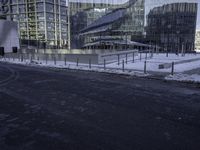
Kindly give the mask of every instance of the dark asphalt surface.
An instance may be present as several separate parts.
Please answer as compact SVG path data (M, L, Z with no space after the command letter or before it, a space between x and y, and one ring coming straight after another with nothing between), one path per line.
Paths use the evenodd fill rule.
M162 81L100 73L79 71L41 68L4 64L0 63L0 150L200 150L200 88L188 84Z

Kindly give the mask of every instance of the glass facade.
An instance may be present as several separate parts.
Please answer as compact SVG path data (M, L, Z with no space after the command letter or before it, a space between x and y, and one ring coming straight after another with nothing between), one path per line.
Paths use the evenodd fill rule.
M125 0L90 0L70 0L69 8L70 6L71 24L72 24L71 31L72 38L71 39L72 47L75 48L102 49L119 48L119 49L130 48L128 43L137 42L145 44L151 44L159 46L163 50L176 51L183 48L189 50L194 50L195 36L197 13L197 0L192 0L188 2L188 0Z
M19 23L21 42L22 45L32 45L52 47L62 47L67 45L67 12L66 1L64 0L9 0L5 5L4 3L4 7L8 7L9 13L7 13L7 19L11 20L16 21Z
M147 16L147 25L146 30L147 40L148 40L152 43L161 47L166 50L171 51L189 51L194 50L194 45L196 28L197 10L197 4L195 3L172 3L170 4L166 4L162 6L151 9Z
M19 21L20 34L22 41L35 42L44 42L51 46L58 46L62 47L67 45L72 48L95 49L128 49L137 48L138 45L133 43L159 46L161 50L176 51L182 50L182 49L190 51L195 49L195 31L196 31L198 0L118 0L68 0L68 12L66 5L66 0L5 0L0 3L4 3L0 9L5 14L7 14L7 18L15 21ZM5 15L1 15L1 17L5 17Z
M144 28L144 0L131 0L124 3L118 1L116 4L116 1L112 0L93 1L85 3L83 1L79 1L72 0L70 1L71 17L71 22L72 26L71 30L72 34L72 45L75 49L76 47L81 48L87 48L84 46L90 43L95 43L97 42L104 43L104 45L100 44L98 48L104 48L107 46L104 42L105 39L111 40L115 40L117 42L123 41L123 39L132 40L137 38L141 38L143 36ZM116 48L114 44L111 46ZM111 48L109 45L107 48Z

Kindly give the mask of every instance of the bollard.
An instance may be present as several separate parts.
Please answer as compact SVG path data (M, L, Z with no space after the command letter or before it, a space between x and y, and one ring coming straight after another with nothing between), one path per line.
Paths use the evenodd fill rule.
M140 53L140 62L142 58L142 56L141 51Z
M33 56L31 54L30 62L32 62L33 58Z
M56 57L54 55L54 65L56 65Z
M21 62L23 62L23 54L21 54Z
M128 54L126 52L126 65L128 61Z
M65 65L66 67L66 54L64 58Z
M133 64L135 60L134 61L135 53L133 53Z
M46 57L46 65L48 62L48 58L46 53L45 57L46 55L45 59Z
M172 77L174 74L174 62L172 62L172 66L171 73Z
M168 50L166 53L166 57L168 57Z
M89 67L91 70L91 59L89 59Z
M120 65L120 55L118 53L118 65Z
M122 70L124 73L124 67L125 69L124 64L124 59L122 62Z
M147 62L145 60L144 65L144 74L148 73L146 71L146 64Z
M79 58L77 58L76 66L80 65L79 64Z
M13 61L15 61L14 55L15 56L13 53L12 57L13 55Z
M106 60L104 58L104 70L106 70Z

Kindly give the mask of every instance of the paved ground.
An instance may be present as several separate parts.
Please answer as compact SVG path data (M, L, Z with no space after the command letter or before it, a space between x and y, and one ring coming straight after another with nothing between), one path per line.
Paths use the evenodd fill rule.
M4 64L0 63L0 150L148 150L195 150L200 149L200 88L187 84L172 82L166 82L158 80L151 80L115 75L78 71L64 71L52 69L38 68Z

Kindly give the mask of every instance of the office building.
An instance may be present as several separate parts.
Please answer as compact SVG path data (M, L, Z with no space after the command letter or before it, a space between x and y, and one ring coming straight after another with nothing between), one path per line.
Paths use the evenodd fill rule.
M118 49L122 50L127 49L141 48L141 46L148 46L152 45L160 47L160 50L177 51L191 51L195 49L195 37L197 14L197 0L134 0L69 0L68 8L67 12L66 1L64 0L13 0L11 1L3 1L0 8L3 12L0 18L8 18L6 19L19 22L18 27L20 30L21 44L26 45L34 45L39 47L43 47L46 45L51 48L56 47L71 47L73 49Z
M157 45L163 50L176 51L182 49L189 51L194 50L194 44L197 15L197 0L192 0L189 2L186 0L132 0L117 2L114 0L101 0L95 1L95 0L84 2L86 1L71 0L70 2L71 26L72 24L71 31L72 35L71 42L74 48L99 49L131 49L143 44L152 45Z
M67 46L67 13L66 0L11 0L13 1L9 1L1 2L1 5L5 8L6 12L3 16L6 16L7 20L10 20L18 22L18 25L21 45L28 45L40 47L47 47L52 48L59 47L63 47Z
M97 3L91 2L90 5L82 2L71 2L70 9L73 9L72 14L72 20L71 22L72 26L71 30L72 34L72 41L73 45L79 48L87 48L90 44L94 48L98 48L102 49L106 48L123 48L125 44L130 43L132 39L140 38L140 40L143 35L144 29L144 0L131 0L125 3L116 3L113 1L103 1L103 0ZM85 9L79 6L84 6ZM95 43L100 43L96 46Z
M197 4L195 3L173 3L171 4L166 4L160 7L156 7L150 10L149 14L147 16L147 26L146 30L147 38L153 44L158 45L162 47L166 50L173 52L178 51L193 51L194 49L195 33L196 29L197 9Z

